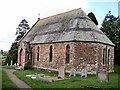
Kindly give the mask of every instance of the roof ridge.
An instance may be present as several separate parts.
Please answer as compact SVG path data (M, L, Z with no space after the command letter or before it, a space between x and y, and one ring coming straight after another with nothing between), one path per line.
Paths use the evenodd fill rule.
M44 20L49 18L57 16L57 17L64 14L75 11L79 10L83 10L81 8L77 8L77 9L70 10L65 12L63 12L53 15L40 19L40 20Z
M86 14L81 8L77 8L79 9L76 9L62 13L51 16L38 20L34 26L33 27L35 28L31 28L31 29L24 37L22 41L33 43L46 43L53 42L70 41L74 41L72 40L81 41L85 41L100 42L112 45L114 46L114 45L105 34L102 33L102 32ZM88 29L91 28L90 30ZM40 35L35 35L38 34Z

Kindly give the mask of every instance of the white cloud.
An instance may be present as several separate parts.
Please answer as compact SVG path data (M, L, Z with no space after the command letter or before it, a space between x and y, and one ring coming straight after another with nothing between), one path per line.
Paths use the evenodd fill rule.
M16 29L18 25L22 19L26 19L29 23L30 26L32 26L36 21L38 17L39 12L40 14L40 18L42 18L53 15L59 13L60 13L74 9L78 8L82 8L86 13L87 11L87 7L88 5L87 0L56 0L1 0L0 3L0 26L1 24L0 33L0 49L6 50L10 50L9 49L11 45L12 44L8 42L14 42L14 41L16 37L15 35Z

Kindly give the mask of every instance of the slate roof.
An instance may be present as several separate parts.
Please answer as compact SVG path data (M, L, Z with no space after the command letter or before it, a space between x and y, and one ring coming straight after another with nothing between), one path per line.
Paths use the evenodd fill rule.
M63 13L48 17L47 18L39 19L27 34L23 37L21 41L29 42L30 44L43 43L61 42L70 41L83 41L98 42L107 44L112 45L114 45L103 32L99 29L98 28L84 12L84 11L79 8L80 9L77 9Z

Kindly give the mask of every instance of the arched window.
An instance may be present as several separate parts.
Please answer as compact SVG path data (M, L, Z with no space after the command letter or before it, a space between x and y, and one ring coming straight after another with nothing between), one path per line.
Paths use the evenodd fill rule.
M34 65L34 61L35 57L34 58L35 52L33 51L35 51L33 47L32 48L31 57L32 61L32 65Z
M110 49L107 49L107 45L103 50L103 64L109 64L109 57Z
M105 50L106 51L104 47L103 52L103 64L105 64L105 54L106 56L105 52L106 54Z
M110 54L110 49L108 49L108 59L107 64L109 64L109 60L110 56L109 58Z
M68 64L70 60L70 46L68 44L66 47L66 64Z
M52 62L52 44L50 47L50 51L49 62Z
M30 59L29 54L28 52L27 54L27 60L29 60Z
M39 45L37 48L37 61L39 61Z

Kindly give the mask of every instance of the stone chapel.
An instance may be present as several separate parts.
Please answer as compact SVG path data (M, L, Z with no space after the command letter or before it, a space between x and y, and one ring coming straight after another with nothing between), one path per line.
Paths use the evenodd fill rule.
M79 9L77 9L62 13L52 16L41 19L39 18L29 31L25 34L18 44L19 45L18 54L18 64L21 65L28 66L28 65L35 69L44 68L42 69L47 69L55 71L57 71L58 67L65 66L65 70L69 72L71 68L75 67L74 68L78 71L81 71L83 67L87 67L88 72L95 75L97 70L108 70L109 72L113 72L114 68L114 45L109 39L94 23L84 12L80 7Z

